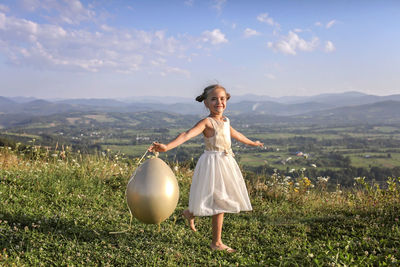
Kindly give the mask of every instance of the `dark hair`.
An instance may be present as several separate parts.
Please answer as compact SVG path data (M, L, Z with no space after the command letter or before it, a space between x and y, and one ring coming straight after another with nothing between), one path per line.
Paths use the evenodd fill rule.
M209 93L215 89L221 88L222 89L225 91L227 98L228 101L231 97L230 94L226 92L226 89L222 86L218 84L214 84L205 88L202 94L196 97L196 101L201 102L206 99Z

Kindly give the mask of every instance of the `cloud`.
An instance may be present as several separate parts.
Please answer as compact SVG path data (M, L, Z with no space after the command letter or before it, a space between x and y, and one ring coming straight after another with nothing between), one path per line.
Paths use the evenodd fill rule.
M9 12L9 7L5 5L1 4L0 5L0 12Z
M322 27L324 25L320 22L315 22L315 24L314 25L318 27Z
M78 25L84 21L90 21L95 20L96 15L95 11L90 8L86 7L78 0L59 1L55 0L22 0L22 7L26 10L30 12L37 12L43 10L50 14L43 16L50 22L59 24Z
M222 44L223 43L227 43L228 41L225 37L225 36L219 29L215 29L212 31L204 31L202 35L202 41L205 42L209 42L214 45Z
M282 36L281 39L275 42L268 42L268 47L273 49L275 51L283 53L283 54L296 55L298 50L303 51L313 51L319 44L319 39L318 37L314 37L309 41L307 41L299 37L300 36L292 31L289 31L288 35L286 36Z
M194 4L194 0L187 0L183 2L185 3L184 4L187 6L193 6Z
M226 3L228 1L224 0L214 0L213 2L215 3L211 6L219 12L221 12L223 7Z
M41 24L28 20L8 16L0 12L0 53L4 55L9 64L20 66L30 66L36 69L41 69L96 72L101 71L108 71L126 73L131 73L144 68L154 67L153 61L161 57L175 57L183 52L185 48L175 37L166 35L165 31L158 31L148 32L134 29L130 30L112 30L103 26L93 32L82 29L70 28L49 24ZM166 63L159 60L159 67L170 73L178 73L188 76L188 72L175 68L168 67Z
M248 28L247 27L244 31L244 36L247 38L252 36L256 36L261 34L255 30Z
M325 44L325 52L329 52L327 53L335 51L336 49L334 45L331 41L326 41Z
M326 24L326 28L328 29L332 27L333 25L337 23L337 21L336 20L332 20L330 21Z
M275 22L273 18L268 16L270 15L268 13L264 13L262 14L261 14L257 16L257 20L263 23L267 23L268 25L275 26L279 27L280 26L279 23Z
M271 73L268 73L264 75L266 77L271 80L275 80L276 78L276 76L275 75Z
M165 71L168 73L174 73L183 75L187 77L188 78L190 78L191 74L190 71L176 67L167 67Z
M22 8L26 10L26 11L33 12L40 7L40 1L38 0L22 0L21 3Z

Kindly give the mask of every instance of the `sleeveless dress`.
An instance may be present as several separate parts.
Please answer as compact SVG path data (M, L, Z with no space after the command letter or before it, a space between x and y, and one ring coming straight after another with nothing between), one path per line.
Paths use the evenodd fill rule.
M244 180L240 170L234 158L234 155L231 149L231 145L230 126L229 119L225 117L223 121L218 121L210 117L208 117L213 126L215 132L214 136L208 138L204 136L205 146L205 151L200 157L195 168L190 189L189 204L189 211L196 216L210 216L221 213L237 213L241 211L250 211L252 208Z

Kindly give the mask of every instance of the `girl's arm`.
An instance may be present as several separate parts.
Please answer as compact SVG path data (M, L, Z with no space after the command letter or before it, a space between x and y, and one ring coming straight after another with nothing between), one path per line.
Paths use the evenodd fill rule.
M255 141L255 142L249 139L245 136L239 132L234 129L235 128L230 127L231 137L245 144L253 146L263 147L264 145L264 144L258 141Z
M159 152L165 152L174 148L180 145L190 139L198 135L203 132L206 126L206 119L203 119L190 129L185 132L183 132L177 136L174 140L167 144L166 145L161 143L155 142L149 147L149 151L152 152L154 151Z

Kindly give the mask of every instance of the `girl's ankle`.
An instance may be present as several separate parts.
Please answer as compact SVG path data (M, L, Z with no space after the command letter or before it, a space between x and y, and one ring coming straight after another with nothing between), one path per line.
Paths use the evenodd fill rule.
M217 247L221 247L219 246L223 245L222 241L218 241L217 242L213 242L212 241L211 246Z

